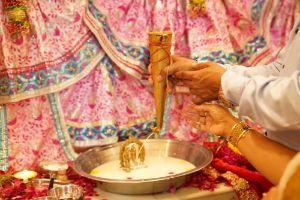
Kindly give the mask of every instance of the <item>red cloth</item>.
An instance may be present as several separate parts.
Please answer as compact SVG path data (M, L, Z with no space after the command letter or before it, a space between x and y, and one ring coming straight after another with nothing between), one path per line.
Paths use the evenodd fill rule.
M256 184L259 188L261 192L265 192L269 190L273 185L273 184L260 174L258 172L249 170L245 168L232 165L229 164L218 158L215 158L212 162L212 166L219 171L222 172L230 171L242 178L246 179L249 182Z

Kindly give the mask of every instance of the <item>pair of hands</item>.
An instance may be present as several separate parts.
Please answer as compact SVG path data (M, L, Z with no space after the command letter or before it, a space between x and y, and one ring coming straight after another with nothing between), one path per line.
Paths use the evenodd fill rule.
M204 103L206 102L218 99L218 94L221 83L221 78L226 69L213 62L197 63L196 61L182 57L176 56L172 56L173 62L172 66L167 67L163 70L158 78L159 81L163 80L163 77L169 77L169 85L174 88L176 84L188 87L192 95L192 101L197 105L191 105L186 107L184 113L186 118L192 126L200 130L210 132L227 137L231 128L238 120L229 113L228 110L219 105ZM151 75L151 65L148 69ZM151 76L149 82L153 82Z
M215 63L211 62L198 63L194 60L178 56L172 56L173 64L163 69L157 80L163 80L163 77L169 77L169 85L174 88L177 85L182 85L189 88L189 90L192 95L192 99L193 103L198 104L218 99L218 92L220 88L221 82L221 78L225 70L224 68L219 65ZM149 82L151 83L153 82L152 77L150 77ZM151 75L151 66L150 64L149 69Z

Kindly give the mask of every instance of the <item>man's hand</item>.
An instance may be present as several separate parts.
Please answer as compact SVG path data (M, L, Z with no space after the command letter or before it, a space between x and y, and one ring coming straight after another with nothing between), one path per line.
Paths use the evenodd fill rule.
M176 84L183 86L188 87L192 95L192 101L196 104L200 104L209 101L218 99L218 92L220 88L221 82L221 78L226 69L217 64L212 62L198 63L194 60L182 57L176 56L172 56L173 64L163 69L159 77L159 80L163 80L163 77L168 77L169 82L169 86L173 89ZM152 83L153 81L151 76L149 82ZM149 72L151 75L151 65L149 68Z
M196 65L197 70L193 71L178 71L173 75L175 79L183 83L184 86L188 87L193 97L192 101L196 104L201 104L201 103L213 100L217 100L218 98L218 92L220 88L221 84L221 78L225 70L224 68L217 64L212 62L206 62L204 63L200 63Z
M178 83L174 76L171 76L177 72L182 71L189 71L196 70L196 68L197 62L194 60L174 55L172 57L172 65L170 66L165 67L158 78L159 80L163 80L163 77L168 77L169 82L169 86L170 86L172 90L174 86L175 88L175 84ZM152 86L153 84L152 75L149 78L149 82ZM151 64L148 67L149 74L151 74L152 73Z

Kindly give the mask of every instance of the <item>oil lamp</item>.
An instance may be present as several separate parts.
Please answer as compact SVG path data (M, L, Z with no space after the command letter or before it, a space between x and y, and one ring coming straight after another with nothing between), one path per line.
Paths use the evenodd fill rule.
M19 172L18 172L13 175L13 177L18 179L22 179L24 183L27 183L29 179L35 178L37 176L37 172L28 170L24 170Z

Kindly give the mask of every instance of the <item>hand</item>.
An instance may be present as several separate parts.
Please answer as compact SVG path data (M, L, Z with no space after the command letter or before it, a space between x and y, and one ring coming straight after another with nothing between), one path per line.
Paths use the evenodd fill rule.
M263 194L263 196L262 200L274 200L278 199L278 191L277 187L272 187L268 192Z
M163 77L167 77L168 76L169 83L168 83L172 90L178 82L176 81L172 75L177 72L180 71L189 71L196 70L196 68L197 62L194 60L178 56L174 55L172 57L172 66L168 66L163 69L165 70L162 70L161 74L158 79L163 81ZM149 74L152 74L151 65L151 63L148 67L148 70ZM149 78L149 82L152 86L153 84L152 75Z
M177 70L171 70L171 72L176 71L173 76L179 81L183 83L184 86L188 87L193 97L192 101L196 104L200 104L208 101L217 100L218 98L218 94L221 84L221 78L226 69L217 64L212 62L206 62L204 63L200 63L193 67L192 70L181 71Z
M220 136L224 136L227 138L230 134L232 128L235 123L239 122L239 120L232 115L228 110L221 106L220 105L204 103L205 104L197 105L191 105L186 107L184 111L184 115L189 123L195 128L199 129L200 130L210 132Z

